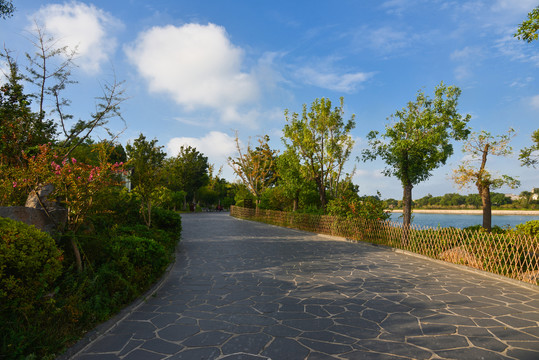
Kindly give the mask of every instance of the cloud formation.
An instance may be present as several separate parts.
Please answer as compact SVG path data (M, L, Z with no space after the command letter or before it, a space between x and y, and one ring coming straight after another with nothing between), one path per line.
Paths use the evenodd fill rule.
M201 107L207 107L217 109L226 108L228 112L233 112L236 106L256 99L259 91L257 81L253 75L242 71L243 63L243 50L231 43L224 28L213 24L204 25L191 23L179 27L171 25L160 27L154 27L139 34L137 40L131 45L126 47L125 51L130 61L148 83L151 92L165 94L169 96L177 103L189 110Z
M121 25L121 22L108 13L91 5L74 1L69 3L59 4L52 4L41 7L38 11L29 17L33 23L29 30L34 30L36 25L43 28L44 32L58 42L58 46L66 46L71 50L77 50L76 63L84 72L91 73L100 71L101 65L109 60L116 47L116 39L110 36L110 32Z
M206 156L208 157L210 163L216 164L219 166L226 164L228 157L234 155L236 149L234 137L222 132L216 131L211 131L201 138L187 137L176 137L171 139L167 144L167 154L170 156L176 156L179 152L181 146L190 146L195 148Z
M298 70L296 74L304 83L327 89L334 91L349 93L353 92L363 83L372 77L374 73L368 73L360 72L339 74L335 72L329 72L319 71L311 67L305 67Z

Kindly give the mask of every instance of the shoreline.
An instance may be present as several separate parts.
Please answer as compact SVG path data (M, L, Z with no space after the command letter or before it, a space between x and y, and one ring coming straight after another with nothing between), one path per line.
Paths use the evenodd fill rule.
M439 214L447 214L470 215L482 215L483 212L482 209L420 209L414 210L413 208L412 213ZM534 216L539 216L539 210L492 210L492 215L511 215ZM387 209L391 213L401 213L404 211L400 209Z

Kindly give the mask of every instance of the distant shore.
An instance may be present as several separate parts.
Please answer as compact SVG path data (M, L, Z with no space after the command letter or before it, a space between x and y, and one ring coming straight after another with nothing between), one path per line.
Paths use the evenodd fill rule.
M413 209L412 212L415 213L440 214L451 214L474 215L479 215L483 214L481 209L466 210L467 209L416 209L418 210ZM539 210L492 210L492 215L520 215L525 216L530 215L535 216L539 216ZM388 211L395 213L402 213L402 209L394 209Z

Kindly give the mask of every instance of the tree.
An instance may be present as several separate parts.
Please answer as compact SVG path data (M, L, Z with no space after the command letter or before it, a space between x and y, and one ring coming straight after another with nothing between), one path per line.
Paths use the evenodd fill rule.
M56 134L54 125L52 121L41 121L36 113L31 110L31 96L24 93L24 88L22 84L23 77L19 72L18 66L13 60L8 51L0 56L7 61L9 74L5 74L8 82L0 86L0 165L23 166L23 151L29 153L32 149L37 151L37 146L52 141Z
M306 181L301 171L300 161L295 152L288 149L276 159L277 182L279 187L283 189L284 195L288 198L292 200L292 211L297 211L299 204L300 193L305 187L305 183Z
M531 11L528 15L528 19L521 23L514 36L521 40L527 41L529 43L533 41L538 39L539 21L539 6Z
M531 166L535 168L539 163L539 128L532 133L532 139L533 145L529 147L525 148L520 151L519 159L522 165L529 167Z
M287 124L285 124L283 141L289 150L296 152L307 177L316 183L322 209L325 209L327 202L327 192L336 197L343 172L344 166L350 155L354 142L349 132L355 127L355 114L348 121L344 122L344 101L341 96L339 107L332 108L332 102L328 99L315 99L311 105L309 113L304 103L301 119L297 113L290 115L288 110L284 110Z
M453 174L453 181L462 188L474 184L477 189L482 201L483 213L483 220L482 225L487 231L491 231L491 196L490 191L501 187L505 185L514 188L519 185L519 181L507 175L502 175L498 177L494 177L492 173L486 169L486 164L488 155L497 156L507 156L511 154L512 150L509 143L514 134L514 130L510 128L507 134L496 136L491 135L489 132L483 131L479 133L473 133L469 140L464 144L463 151L471 158L463 161ZM476 169L472 163L479 162L479 167Z
M471 116L467 115L463 117L457 110L458 101L461 91L458 87L444 85L442 81L435 89L435 96L433 100L420 91L418 92L415 103L410 101L406 107L392 115L388 120L398 120L385 126L385 133L381 135L376 131L371 131L368 135L370 148L363 151L363 160L373 160L379 157L383 159L387 165L383 173L387 176L395 176L400 180L403 187L403 224L406 229L411 224L412 190L414 186L430 177L433 170L446 163L447 159L453 154L453 147L450 140L459 140L466 139L469 133L467 126Z
M11 0L0 0L0 17L4 19L8 19L7 18L12 16L14 11L15 11L15 7L13 5Z
M255 198L257 208L260 202L260 197L264 190L274 184L276 179L275 162L277 151L270 148L269 143L269 136L266 135L258 139L259 145L254 149L249 143L245 152L242 151L237 133L235 140L238 157L229 157L228 162L237 176L238 176Z
M159 189L162 172L161 170L163 161L166 155L162 150L163 146L157 146L157 139L147 141L145 136L141 133L138 138L134 140L133 144L129 143L125 146L128 159L128 166L131 170L130 177L134 193L141 199L141 214L147 226L151 227L151 217L152 203L154 199L154 193Z
M208 158L191 146L182 146L179 152L175 157L165 160L164 166L167 180L167 186L174 191L185 191L186 195L195 201L195 195L197 190L208 183L209 179L208 174ZM184 205L186 201L184 198Z
M61 96L68 85L76 83L71 77L71 69L75 66L74 61L77 53L76 49L70 49L66 46L62 47L57 47L57 40L48 36L36 23L35 34L32 44L36 50L34 54L26 53L27 64L26 69L28 75L24 78L38 89L33 96L37 99L39 121L44 122L47 115L45 108L45 102L48 98L53 105L53 109L50 114L56 114L59 127L63 138L59 145L63 150L65 157L69 156L74 149L88 139L95 129L104 127L112 117L117 117L123 120L120 111L120 104L125 100L122 82L118 82L116 78L102 86L102 95L96 98L96 110L85 120L81 119L70 124L73 119L73 115L65 113L65 109L70 105L71 101Z

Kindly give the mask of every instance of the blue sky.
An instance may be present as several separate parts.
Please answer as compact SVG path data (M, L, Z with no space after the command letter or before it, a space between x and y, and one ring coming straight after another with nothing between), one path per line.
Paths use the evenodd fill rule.
M231 181L235 178L225 159L235 154L234 135L236 130L243 145L265 134L270 135L272 148L282 149L281 132L284 125L284 109L299 113L303 103L310 104L316 98L327 97L337 104L339 97L344 96L346 116L356 115L354 156L349 160L349 170L356 166L354 182L359 185L361 194L374 194L378 189L384 198L402 198L400 181L382 176L383 162L358 163L355 159L367 145L365 138L370 130L383 130L389 116L415 98L416 92L422 88L429 95L441 81L461 88L460 113L473 115L470 124L473 131L486 130L498 135L512 127L518 132L512 143L515 153L512 158L488 159L491 171L519 177L522 184L518 190L502 189L498 191L517 193L539 186L539 170L520 167L517 157L518 151L529 144L532 131L539 128L539 43L527 44L511 36L531 9L539 4L537 0L467 0L263 1L194 1L152 0L81 1L61 2L28 0L15 2L16 12L12 18L0 21L0 39L22 66L25 52L30 51L31 29L36 22L62 44L78 47L77 67L73 73L78 83L70 86L66 95L73 101L70 111L77 118L86 118L95 106L94 96L100 96L101 88L114 75L125 82L127 99L121 106L127 129L120 120L112 120L109 127L115 131L123 131L119 139L124 144L142 132L150 139L157 138L171 156L183 145L194 146L208 157L210 162L223 169L222 175ZM454 192L468 193L476 189L458 190L448 177L462 159L461 145L456 143L454 154L446 165L435 171L432 177L414 188L413 198Z

